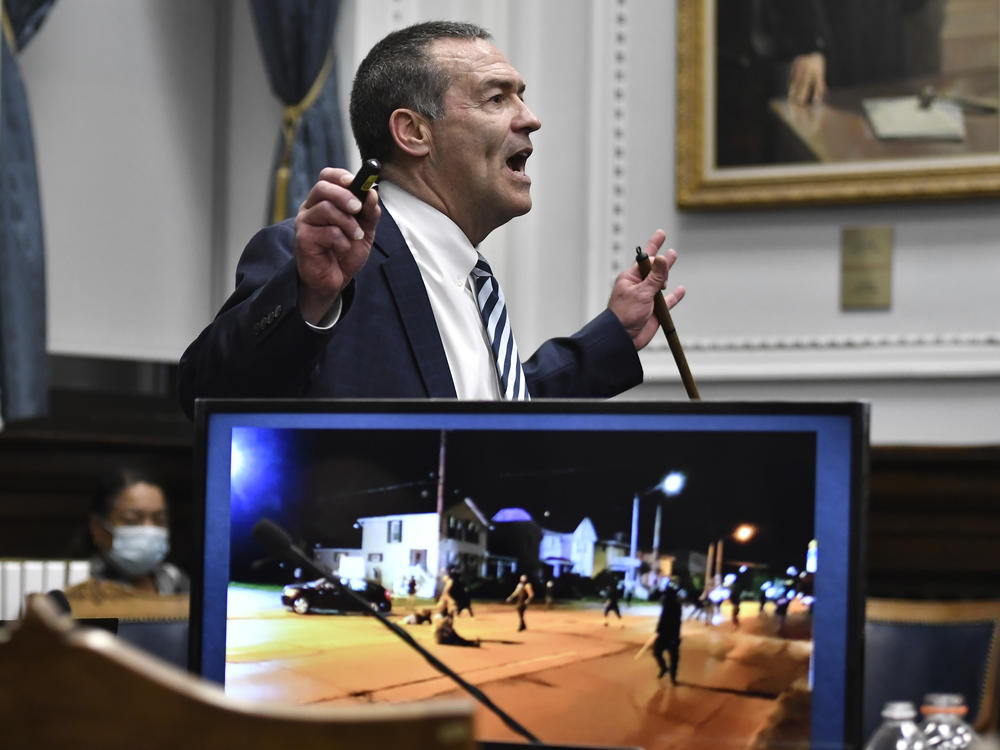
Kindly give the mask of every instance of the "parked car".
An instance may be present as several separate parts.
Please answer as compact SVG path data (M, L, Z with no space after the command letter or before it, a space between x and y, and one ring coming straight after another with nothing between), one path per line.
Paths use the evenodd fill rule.
M366 602L368 606L383 613L391 612L391 594L381 585L373 581L357 578L342 578L337 585L324 577L310 582L290 584L284 587L281 600L283 605L299 615L314 612L338 612L363 611L365 606L343 590L347 588Z

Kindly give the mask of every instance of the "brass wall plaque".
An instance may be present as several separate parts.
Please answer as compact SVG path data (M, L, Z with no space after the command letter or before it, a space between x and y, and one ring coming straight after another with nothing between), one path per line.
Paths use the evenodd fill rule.
M843 228L841 238L842 265L841 270L841 310L888 310L891 306L891 269L893 238L893 228L888 226Z

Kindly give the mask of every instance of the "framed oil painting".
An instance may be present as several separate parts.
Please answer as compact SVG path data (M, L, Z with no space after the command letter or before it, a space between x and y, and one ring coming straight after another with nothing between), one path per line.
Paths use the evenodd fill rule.
M720 208L1000 196L1000 57L1000 1L991 0L678 0L677 145L676 198L679 208Z

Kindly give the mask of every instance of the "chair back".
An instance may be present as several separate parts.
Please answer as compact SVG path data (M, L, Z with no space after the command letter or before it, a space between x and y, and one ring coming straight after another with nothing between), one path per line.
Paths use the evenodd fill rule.
M968 708L967 721L979 731L995 729L997 719L998 675L998 636L1000 632L1000 601L920 601L869 599L866 608L863 710L863 737L867 740L881 722L880 711L887 701L907 700L919 707L926 693L957 693L964 696Z
M473 707L469 701L436 701L337 708L281 708L231 699L216 685L200 680L135 648L107 632L88 628L74 628L70 618L59 614L45 596L31 598L24 619L11 628L0 629L0 671L7 689L0 690L0 717L4 750L63 748L124 750L138 746L154 750L232 747L253 750L294 747L300 750L328 750L332 748L391 748L395 750L475 750L472 726Z

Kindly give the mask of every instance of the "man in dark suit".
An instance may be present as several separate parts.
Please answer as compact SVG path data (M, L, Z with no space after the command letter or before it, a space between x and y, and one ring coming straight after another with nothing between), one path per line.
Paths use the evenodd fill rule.
M393 32L375 46L358 68L351 96L351 124L362 156L381 160L383 167L379 188L358 201L347 188L353 176L344 169L325 168L294 219L263 229L248 244L237 268L237 287L214 321L187 350L180 361L180 393L183 406L190 414L196 397L440 397L480 399L508 398L480 315L473 269L481 259L476 247L494 229L531 209L530 183L524 168L532 150L530 136L541 124L523 99L524 82L482 28L467 24L432 22ZM617 278L607 309L574 336L547 341L522 367L530 397L610 397L642 382L642 370L637 353L657 332L651 301L664 286L676 253L657 254L666 236L657 230L644 248L654 265L644 281L635 265ZM665 297L671 307L684 295L681 287ZM504 333L503 346L514 338Z

